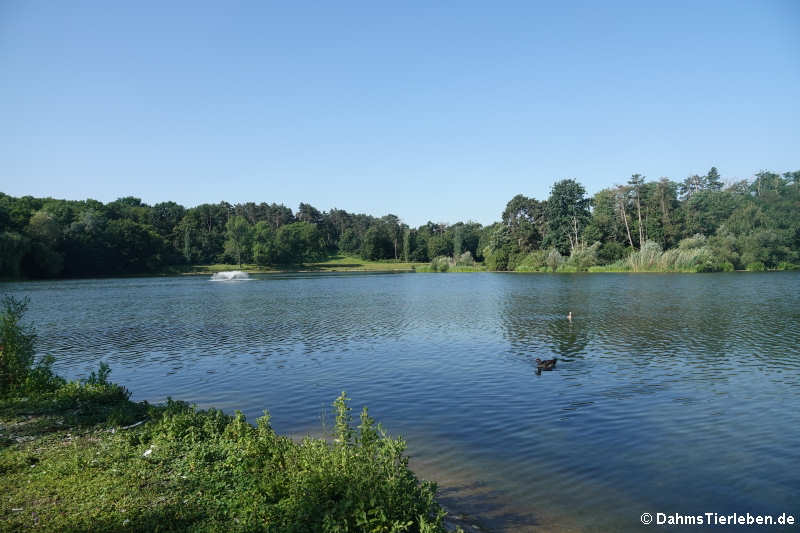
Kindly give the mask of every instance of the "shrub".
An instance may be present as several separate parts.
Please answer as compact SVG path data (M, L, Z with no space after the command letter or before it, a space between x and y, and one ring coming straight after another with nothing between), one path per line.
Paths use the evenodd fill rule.
M485 258L485 263L488 269L492 271L504 271L508 269L509 253L505 248L498 248L491 251L486 250L484 254Z
M715 253L703 235L696 236L682 240L678 247L662 252L660 245L652 241L646 242L642 249L633 253L623 262L627 264L627 270L638 272L646 271L667 272L706 272L729 271L734 269L733 263L722 256Z
M704 247L707 243L707 239L705 235L699 234L695 234L694 236L683 239L679 242L678 248L682 250L690 250Z
M128 438L135 447L153 449L151 461L170 462L171 467L198 481L206 494L202 503L210 520L228 522L235 516L241 529L289 532L381 531L444 532L442 521L445 514L434 498L437 485L429 482L420 482L409 468L403 439L388 437L363 408L359 426L353 427L347 396L343 392L334 403L336 418L332 445L323 440L307 437L300 443L274 433L268 412L252 427L240 412L231 417L217 410L199 411L183 403L170 401L162 410L156 423L147 425L141 432Z
M449 258L445 256L438 256L433 259L430 264L430 270L433 272L446 272L449 270L450 264Z
M795 264L785 261L781 261L777 266L777 270L787 271L800 270L800 265Z
M22 320L29 304L29 299L19 300L11 296L4 296L0 302L1 309L0 314L0 396L5 396L12 393L34 392L53 388L64 382L52 374L51 368L53 361L51 357L44 357L36 362L35 353L36 332L32 326L23 324Z
M600 262L607 264L615 262L626 257L626 255L632 250L615 241L609 241L602 244L598 250L597 255Z
M627 259L628 262L634 272L653 270L662 254L662 250L660 245L653 241L647 241L641 248L640 250L632 253Z
M429 265L415 269L419 272L466 272L481 271L484 269L476 264L469 250L453 258L445 256L439 256L434 258Z
M746 269L747 270L749 271L760 272L766 271L766 267L764 263L760 261L755 261L747 264Z
M622 259L608 265L600 265L589 267L589 272L628 272L632 269L626 259Z
M548 253L545 260L546 266L553 272L557 271L558 267L565 261L557 249L553 248Z
M536 250L529 253L523 257L515 268L515 271L520 272L533 272L546 270L546 261L547 251L543 250Z
M586 271L597 263L598 251L601 245L600 242L596 242L590 246L579 246L572 250L571 254L567 261L567 265L575 269L573 271Z

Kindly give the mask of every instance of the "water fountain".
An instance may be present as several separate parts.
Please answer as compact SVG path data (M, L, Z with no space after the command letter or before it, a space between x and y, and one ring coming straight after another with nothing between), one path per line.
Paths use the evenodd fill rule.
M212 274L211 281L245 281L252 280L247 272L240 271L223 271Z

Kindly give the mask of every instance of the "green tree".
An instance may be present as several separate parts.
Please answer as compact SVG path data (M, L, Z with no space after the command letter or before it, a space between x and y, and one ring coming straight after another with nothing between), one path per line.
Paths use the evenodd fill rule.
M8 231L0 232L0 276L15 278L22 276L22 260L30 248L30 240L26 237L17 232Z
M275 242L277 262L281 264L298 264L321 259L324 254L325 247L321 236L315 225L307 222L294 222L280 227L276 233Z
M249 256L248 251L251 247L252 237L252 227L244 217L238 216L233 216L228 221L226 225L226 232L225 251L242 267L243 259L246 260Z
M642 221L641 194L642 187L645 181L645 177L639 174L633 174L628 183L631 193L631 200L636 209L637 219L637 224L636 224L640 247L648 238Z
M394 242L392 236L389 232L389 228L384 224L377 224L368 229L363 239L362 243L361 254L364 259L373 260L387 259L394 256Z
M182 206L172 201L155 204L151 209L150 214L150 223L159 235L170 241L175 234L176 227L186 214L186 209Z
M263 266L277 263L279 259L278 249L276 245L276 236L274 231L268 222L264 221L260 221L255 225L253 233L253 258L256 263Z
M523 253L538 248L544 235L547 231L546 204L535 199L518 194L508 202L502 214L502 221L508 227L511 237L515 241L517 249Z
M170 252L168 243L150 227L128 219L109 221L103 236L104 240L105 256L107 260L103 273L124 273L128 274L158 271L169 263Z
M548 231L545 241L545 245L554 247L565 253L570 252L581 244L580 237L584 228L590 220L591 216L589 208L591 201L586 195L584 187L576 181L571 179L564 179L554 184L546 204L545 212L548 223Z
M428 251L428 256L432 259L441 256L452 256L454 252L453 249L453 241L447 237L449 236L441 234L443 235L434 235L427 241Z
M380 219L380 221L386 228L386 233L389 237L392 243L394 260L398 258L398 253L400 241L402 234L402 230L403 226L400 220L396 215L388 214Z
M406 227L403 232L403 242L402 249L403 261L407 262L410 260L412 245L413 245L412 240L413 237L411 229Z
M21 322L28 305L28 300L18 300L9 296L4 296L0 302L0 397L23 385L34 363L36 334L30 326L25 326Z
M705 181L704 185L706 189L715 191L719 191L723 188L723 184L719 173L716 167L712 166L711 168L705 177Z
M361 241L356 231L351 228L347 228L342 234L339 241L339 247L340 251L346 254L351 254L359 252L361 248Z

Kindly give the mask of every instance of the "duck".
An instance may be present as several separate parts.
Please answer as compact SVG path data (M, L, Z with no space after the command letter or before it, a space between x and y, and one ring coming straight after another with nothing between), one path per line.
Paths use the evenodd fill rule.
M555 368L557 361L557 357L549 360L542 360L536 357L535 361L537 365L537 371L546 370L551 370Z

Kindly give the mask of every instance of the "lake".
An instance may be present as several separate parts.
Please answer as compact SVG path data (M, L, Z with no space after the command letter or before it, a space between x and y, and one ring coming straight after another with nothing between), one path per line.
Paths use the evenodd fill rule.
M305 274L253 276L252 281L214 282L204 277L139 278L0 283L0 293L31 297L29 317L38 327L40 352L55 355L57 372L69 378L85 377L102 360L111 364L113 380L128 387L136 400L164 401L167 396L229 411L242 410L252 422L268 408L276 431L292 434L321 434L330 421L332 400L346 389L355 413L365 404L390 433L407 438L413 467L420 476L439 482L444 506L493 531L639 531L642 512L693 515L705 513L800 514L800 273L790 273L529 275L488 273L462 274ZM555 370L536 375L535 357L559 359Z

